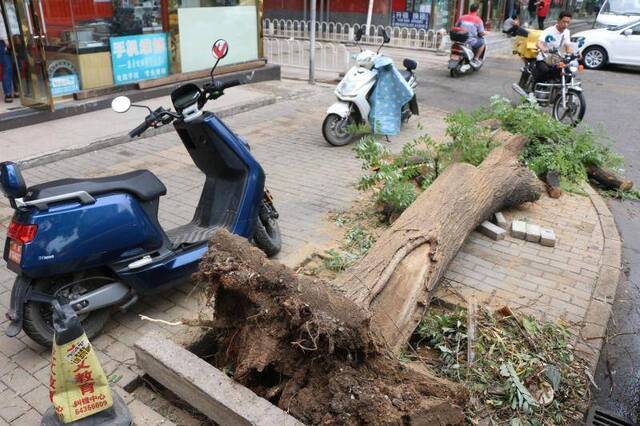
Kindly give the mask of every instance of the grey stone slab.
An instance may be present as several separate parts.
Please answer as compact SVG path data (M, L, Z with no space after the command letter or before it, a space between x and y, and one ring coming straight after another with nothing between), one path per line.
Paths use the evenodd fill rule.
M137 363L144 371L218 424L233 426L238 425L301 425L303 424L266 400L257 396L250 390L235 382L219 370L185 349L170 341L156 335L145 335L135 346Z
M555 247L556 243L556 238L555 234L553 230L549 228L541 228L540 231L540 244L544 246L551 247Z
M499 227L488 221L484 221L478 228L479 232L490 238L494 240L500 240L504 239L506 235L506 231L500 227Z
M525 236L526 241L533 242L539 242L540 240L540 226L535 224L529 223L527 223L526 226L526 238Z
M515 238L524 240L526 236L526 222L518 220L513 220L511 226L511 236Z
M494 216L495 224L499 227L505 230L509 230L509 224L504 215L502 212L498 212L494 214Z

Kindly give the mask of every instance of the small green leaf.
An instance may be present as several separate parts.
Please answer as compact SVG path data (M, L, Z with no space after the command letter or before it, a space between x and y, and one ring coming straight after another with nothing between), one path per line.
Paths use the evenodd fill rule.
M537 326L535 321L532 320L526 316L522 317L522 322L523 326L527 332L530 336L534 336L537 334L538 330Z

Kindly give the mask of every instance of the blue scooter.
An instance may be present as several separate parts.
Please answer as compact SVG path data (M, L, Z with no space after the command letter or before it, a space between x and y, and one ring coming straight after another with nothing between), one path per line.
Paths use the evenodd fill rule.
M269 192L264 188L265 174L246 143L234 133L215 115L202 109L206 102L222 96L225 89L242 84L238 80L222 82L212 77L217 63L229 53L227 41L217 40L212 50L217 59L211 71L211 81L201 88L193 84L185 84L174 90L171 97L175 112L160 107L149 113L144 122L129 133L130 137L140 136L146 129L172 123L195 164L207 176L192 222L164 232L158 220L159 198L167 193L164 184L149 170L140 170L120 175L93 179L63 179L27 187L18 166L11 162L0 163L0 183L15 212L8 229L4 255L8 268L18 275L12 288L7 335L13 338L22 330L37 343L50 347L53 338L52 301L71 305L77 313L89 338L98 335L108 320L112 306L128 309L141 296L153 294L184 283L197 269L198 263L208 249L207 242L215 230L222 228L249 239L269 256L277 254L281 247L281 236L277 221L278 215ZM132 106L128 98L120 96L111 103L115 112L125 112Z

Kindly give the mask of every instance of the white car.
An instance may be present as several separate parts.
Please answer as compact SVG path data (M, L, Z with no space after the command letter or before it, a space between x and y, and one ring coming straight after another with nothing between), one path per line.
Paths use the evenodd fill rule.
M596 29L584 31L572 36L571 41L578 45L583 57L584 66L589 69L598 69L609 63L614 64L631 65L640 66L640 19L623 25L613 27Z
M603 26L618 26L627 24L638 19L640 15L640 0L605 0L602 5L597 16L596 21L597 24Z

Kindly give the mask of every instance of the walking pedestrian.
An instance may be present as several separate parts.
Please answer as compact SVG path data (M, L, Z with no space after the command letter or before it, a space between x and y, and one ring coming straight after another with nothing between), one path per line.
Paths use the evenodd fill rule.
M11 55L10 46L3 16L0 12L0 65L2 68L2 86L4 94L4 99L5 103L11 103L13 96L13 69Z
M537 7L540 1L538 0L528 0L528 4L527 8L528 14L528 27L531 27L536 17L536 13Z
M548 13L550 7L551 1L552 0L541 0L538 5L537 8L537 12L538 24L539 30L544 30L544 22Z

